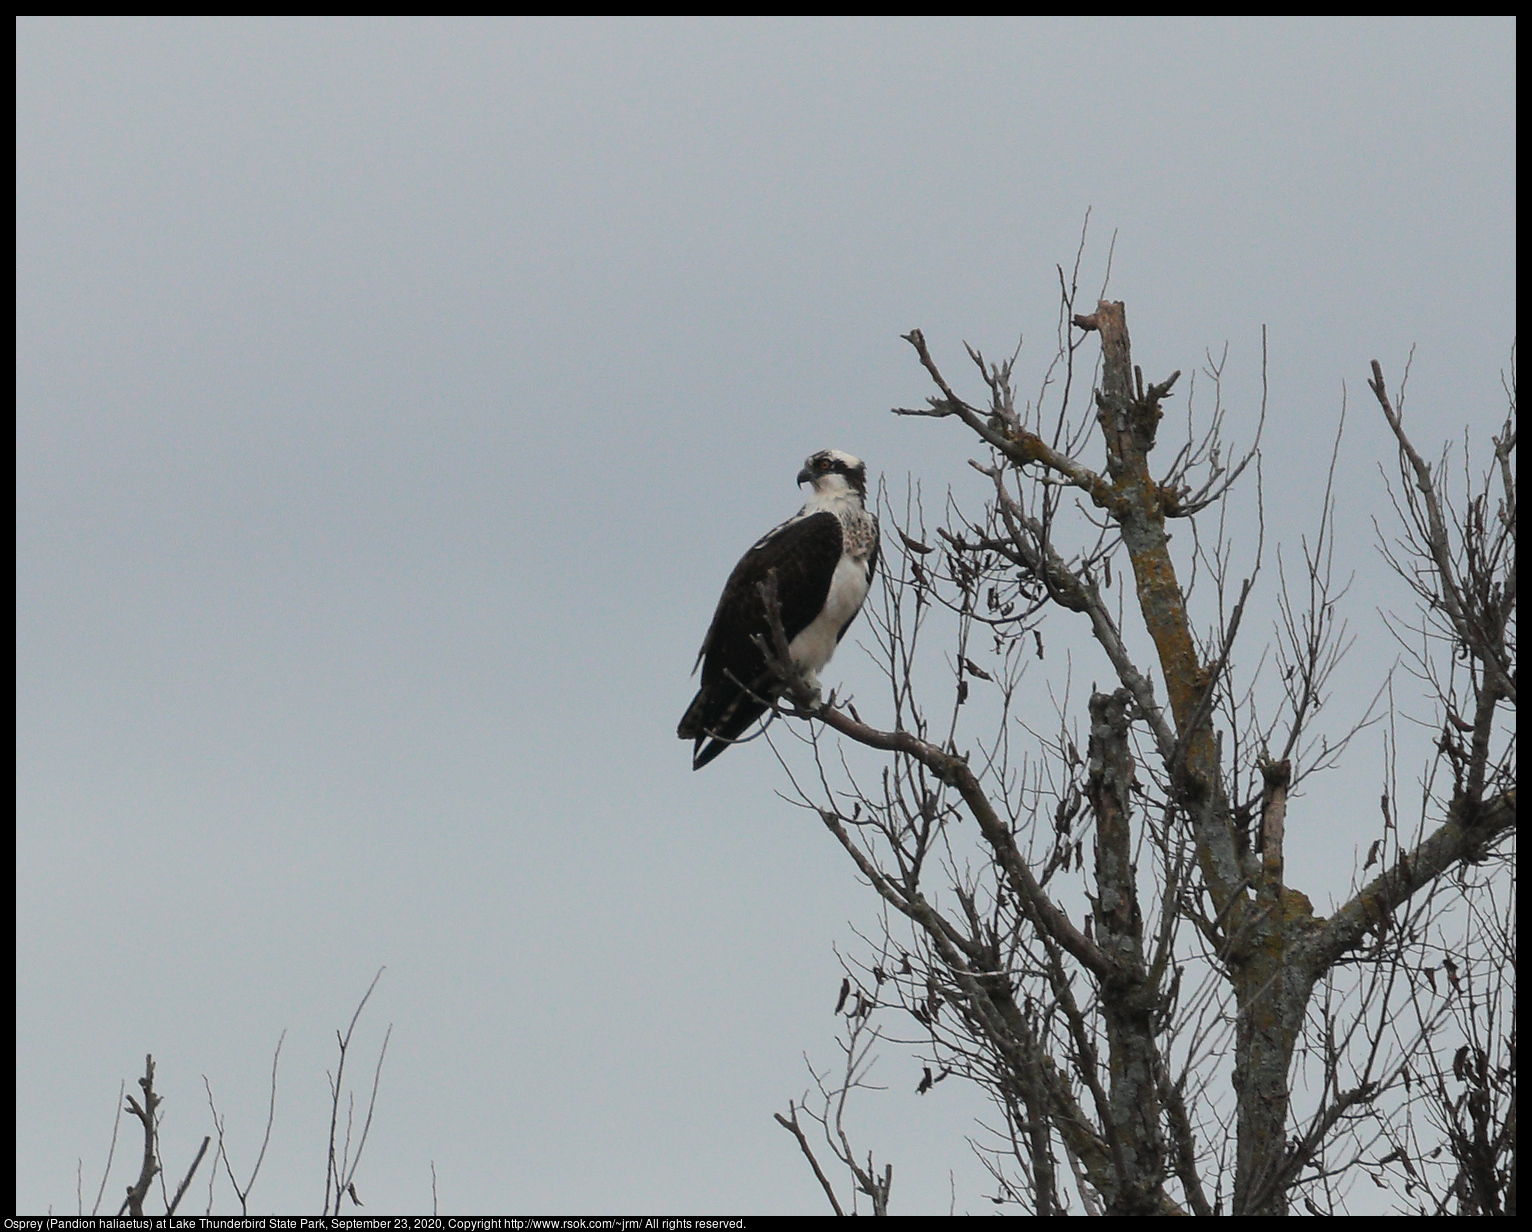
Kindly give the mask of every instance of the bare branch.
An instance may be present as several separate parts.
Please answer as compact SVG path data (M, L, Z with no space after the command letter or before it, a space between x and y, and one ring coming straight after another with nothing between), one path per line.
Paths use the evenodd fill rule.
M798 1122L796 1110L790 1100L790 1118L785 1118L779 1113L773 1114L776 1121L794 1135L837 1216L843 1216L846 1212L842 1209L832 1186L816 1159L804 1133Z
M140 1174L136 1182L127 1188L127 1195L118 1213L119 1218L124 1211L136 1218L143 1216L143 1204L155 1175L159 1172L158 1157L156 1111L162 1099L153 1090L155 1068L152 1055L146 1055L145 1076L137 1081L145 1098L142 1106L131 1096L127 1097L127 1108L139 1119L144 1130L145 1142Z

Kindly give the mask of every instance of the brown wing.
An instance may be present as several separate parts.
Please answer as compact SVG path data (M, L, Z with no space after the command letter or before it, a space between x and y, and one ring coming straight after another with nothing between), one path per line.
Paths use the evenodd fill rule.
M775 568L784 634L789 642L817 616L824 604L843 547L841 522L833 513L821 512L786 523L747 552L728 579L700 653L702 665L702 685L678 727L678 736L695 741L694 770L706 765L762 715L776 690L765 657L752 638L770 633L758 586Z

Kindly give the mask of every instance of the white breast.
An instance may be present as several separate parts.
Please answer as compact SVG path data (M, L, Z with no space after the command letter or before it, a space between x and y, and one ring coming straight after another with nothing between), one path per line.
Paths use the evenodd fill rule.
M794 665L813 676L823 669L833 655L840 632L857 613L869 590L868 563L843 556L837 564L824 608L814 621L796 635L788 647Z

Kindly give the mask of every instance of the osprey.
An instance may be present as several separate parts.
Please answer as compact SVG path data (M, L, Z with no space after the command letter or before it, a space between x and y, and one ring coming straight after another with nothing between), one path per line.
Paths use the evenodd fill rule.
M766 534L743 556L729 577L697 658L702 667L701 686L678 726L679 738L694 740L694 771L711 762L765 712L783 689L754 638L770 643L770 632L760 585L775 570L782 623L791 661L817 690L817 673L824 668L866 597L877 564L879 545L877 518L866 510L866 467L859 458L829 448L809 456L796 482L813 484L811 494L801 511Z

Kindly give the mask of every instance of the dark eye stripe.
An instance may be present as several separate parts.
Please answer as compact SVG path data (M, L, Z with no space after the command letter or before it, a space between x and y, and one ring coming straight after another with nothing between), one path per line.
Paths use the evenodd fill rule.
M837 473L850 477L858 473L863 468L854 466L843 459L826 452L812 456L806 463L814 473L822 475L832 473Z

